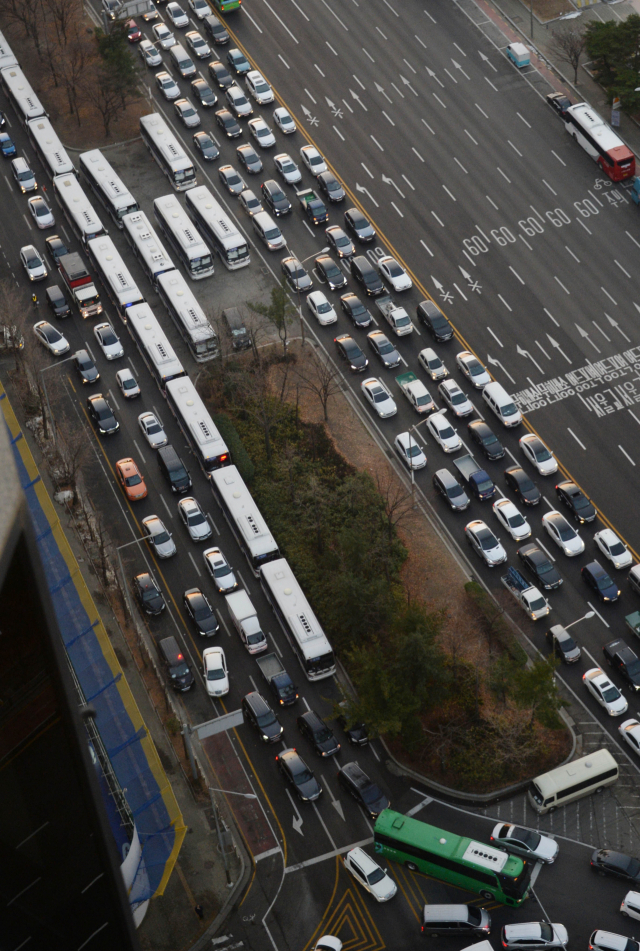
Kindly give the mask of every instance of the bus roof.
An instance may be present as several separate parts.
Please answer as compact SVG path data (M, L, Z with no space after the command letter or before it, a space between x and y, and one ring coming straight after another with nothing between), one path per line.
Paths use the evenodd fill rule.
M539 790L545 800L568 786L571 786L590 776L594 776L594 783L599 773L604 772L617 766L616 760L607 749L602 748L534 778L533 782Z
M572 114L578 121L580 125L584 127L603 150L608 152L614 149L622 147L626 148L620 138L605 122L600 115L596 112L586 103L579 103L570 107L567 112Z
M294 633L299 644L313 646L311 642L321 639L326 640L326 636L297 581L293 572L286 559L282 558L268 563L262 567L262 576L274 595L282 612Z
M234 518L236 524L252 556L257 557L277 550L277 546L264 518L235 465L231 465L212 472L212 480Z

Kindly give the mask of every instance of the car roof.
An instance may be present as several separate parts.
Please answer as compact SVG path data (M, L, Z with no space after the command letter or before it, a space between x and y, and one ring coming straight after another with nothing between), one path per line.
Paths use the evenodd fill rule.
M375 861L360 847L356 847L348 852L348 856L356 860L366 875L374 871L379 867Z
M592 942L600 946L605 946L613 951L624 951L629 940L627 937L605 931L598 930L594 934Z
M505 935L509 935L511 937L536 937L540 935L541 931L540 922L525 922L527 923L508 924L504 926Z

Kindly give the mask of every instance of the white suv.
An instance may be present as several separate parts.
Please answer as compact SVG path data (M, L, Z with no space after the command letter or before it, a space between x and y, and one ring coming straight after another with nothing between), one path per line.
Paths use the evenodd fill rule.
M508 951L520 951L520 949L542 949L565 948L568 941L568 934L566 929L562 924L552 923L544 922L533 922L505 925L502 930L502 947Z

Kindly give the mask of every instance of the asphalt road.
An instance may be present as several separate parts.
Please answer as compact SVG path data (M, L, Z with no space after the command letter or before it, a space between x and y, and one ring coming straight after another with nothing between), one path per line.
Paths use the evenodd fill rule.
M408 264L416 286L402 298L411 310L427 291L440 302L461 336L518 398L537 430L621 534L638 550L635 425L640 340L635 332L637 208L601 177L534 89L545 84L519 76L455 5L442 3L394 9L385 1L363 16L363 0L336 10L323 0L275 8L270 1L258 0L227 24L349 189L375 221L380 246ZM418 934L416 914L422 901L443 900L452 891L437 883L397 871L401 893L387 909L374 908L346 877L335 853L371 838L371 826L355 804L338 794L334 763L320 763L297 734L294 711L283 712L287 744L297 744L324 783L324 797L312 807L291 803L276 771L273 748L265 749L246 727L232 740L246 773L283 851L260 859L250 893L231 925L255 949L274 946L259 924L264 916L276 947L303 947L318 927L348 936L363 947L398 947ZM148 625L152 636L177 632L199 677L195 690L182 698L192 724L238 707L241 696L260 685L258 669L231 631L222 600L211 589L199 553L178 521L176 507L139 432L135 418L143 409L158 408L172 441L188 459L188 448L111 307L106 310L122 336L129 362L139 375L144 395L129 406L114 390L122 432L112 440L92 440L93 461L87 477L118 545L140 538L139 519L155 511L175 534L179 556L157 564L142 543L121 551L127 577L148 566L160 581L170 602L168 615ZM596 550L589 538L599 523L582 530L588 552L574 562L551 550L540 530L540 516L553 499L554 477L538 480L545 499L528 517L565 579L561 591L551 593L552 621L568 623L595 606L599 615L574 629L585 650L582 663L561 675L617 742L616 723L603 715L579 683L582 672L600 661L600 645L623 632L623 616L638 605L625 584L620 604L600 609L585 592L578 570ZM546 914L567 924L572 940L586 941L594 926L632 933L616 911L623 889L590 875L585 848L565 841L556 867L543 870L535 887ZM199 672L202 646L179 608L182 591L197 584L207 591L226 626L219 639L228 655L232 688L223 706L207 699ZM218 541L245 582L273 645L295 677L298 672L287 644L211 498L206 480L192 461L194 493L210 511ZM42 250L45 234L35 236L23 214L24 202L7 182L5 198L11 211L0 219L0 244L7 265L26 288L17 260L19 246L33 240ZM440 514L443 532L461 544L465 522L478 516L498 528L487 503L474 503L466 517L442 510L431 489L430 472L451 462L427 440L428 469L416 476L418 489ZM420 801L419 795L383 769L376 743L369 750L340 753L342 763L355 757L389 793L395 808L408 811ZM148 214L154 197L167 191L164 178L143 149L139 167L110 155ZM149 486L149 499L130 507L113 481L113 462L130 453L138 459ZM362 403L357 376L347 379L382 446L418 421L398 394L398 417L378 423ZM215 307L223 284L225 297L245 298L247 274L227 275L220 266L216 278L193 285L202 302ZM296 211L281 222L290 248L302 259L325 244ZM420 815L444 826L487 838L485 820L432 803ZM100 387L114 389L114 370L93 345L92 333L76 316L61 327L75 350L89 341L103 378ZM309 684L298 675L302 703L326 713L337 693L333 682ZM109 229L136 279L169 333L171 325L121 235ZM515 433L502 432L491 424L510 451L507 459L486 466L501 488L503 467L522 458ZM420 328L398 345L408 368L417 370L417 352L432 343ZM257 287L262 267L278 270L280 257L255 248L250 273ZM352 329L341 314L337 327L307 329L333 355L331 336ZM69 405L83 420L83 396L76 380L67 382ZM536 626L517 615L528 636L542 649L545 621ZM277 134L277 148L295 153L304 140L301 132L289 138ZM436 347L457 380L454 343ZM8 112L19 150L33 154L12 112ZM472 568L490 587L499 587L498 573L476 564ZM370 370L395 388L391 373L376 365L370 353ZM235 161L235 143L224 143L220 160ZM539 917L532 901L515 918ZM193 374L185 349L172 333L172 342ZM515 565L517 546L499 532ZM585 900L598 911L597 921L584 914ZM515 914L496 908L496 925ZM331 223L341 221L342 207L330 208ZM172 107L157 99L157 107L172 117ZM263 179L272 175L267 153ZM457 425L466 440L465 421Z

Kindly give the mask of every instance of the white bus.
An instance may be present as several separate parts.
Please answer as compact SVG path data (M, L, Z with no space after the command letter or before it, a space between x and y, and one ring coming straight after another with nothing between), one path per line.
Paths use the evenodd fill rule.
M17 66L18 62L6 39L2 33L0 33L0 70L12 66Z
M125 233L134 253L139 260L147 276L154 286L157 286L157 279L160 274L176 269L160 241L146 214L142 211L138 211L131 214L125 215L122 220Z
M262 565L281 557L278 547L259 509L235 465L231 465L212 473L211 479L213 491L222 512L231 529L255 576L259 578Z
M161 231L169 242L174 248L192 280L199 280L214 275L213 255L211 249L206 245L198 231L182 207L176 196L170 194L154 200L154 213Z
M21 122L25 125L30 120L47 114L19 65L4 67L0 72L0 77L6 93L12 103Z
M282 558L262 565L260 576L261 585L298 659L307 678L311 681L323 679L333 675L336 669L333 650L295 577L291 568L286 560Z
M565 113L565 128L600 167L607 176L614 181L620 181L635 176L635 156L620 138L588 104L583 102L570 106Z
M49 118L44 115L35 119L29 120L26 124L28 135L46 170L51 178L60 175L71 173L75 174L75 167L54 130Z
M617 781L619 772L617 762L609 751L603 748L532 779L528 792L529 802L539 815L554 811L557 807L603 789Z
M181 272L175 270L159 275L157 285L159 295L182 337L196 362L205 362L216 357L219 352L218 337L208 320Z
M124 215L137 211L139 206L118 175L98 149L82 153L79 157L80 167L95 193L99 198L119 228L123 228L122 219Z
M249 245L247 240L220 205L206 186L199 186L186 193L186 202L187 208L201 233L213 246L228 269L232 270L247 266L250 262Z
M108 234L106 230L77 179L75 174L68 173L64 175L56 176L53 180L53 186L64 214L76 235L86 248L87 242L97 237Z
M87 242L87 248L89 255L95 266L96 270L107 293L122 319L126 322L126 313L128 308L134 304L143 303L144 298L125 265L112 240L107 234Z
M164 394L166 385L171 380L186 376L186 372L177 356L149 305L146 303L134 304L127 310L127 324L129 332L137 346L144 361L160 389Z
M140 131L144 142L163 172L168 178L174 189L180 191L196 186L196 171L192 160L186 153L182 144L173 132L163 117L156 113L140 117Z
M166 383L166 393L167 401L182 431L190 445L206 476L210 477L213 471L231 463L231 457L229 451L194 385L188 376Z

